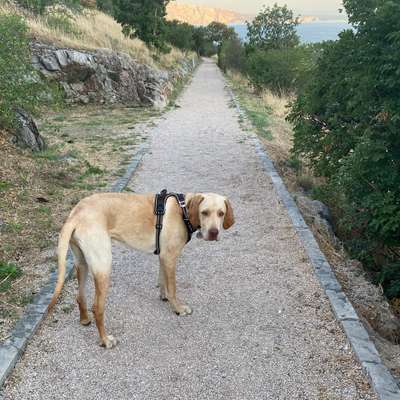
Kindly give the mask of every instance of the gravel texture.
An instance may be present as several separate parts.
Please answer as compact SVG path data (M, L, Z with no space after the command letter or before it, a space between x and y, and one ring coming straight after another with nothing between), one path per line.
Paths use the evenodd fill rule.
M205 61L197 71L192 83L180 100L180 107L166 114L153 131L151 149L129 187L138 192L156 192L165 187L172 191L216 192L227 195L232 201L237 222L219 243L208 243L194 238L186 248L178 266L178 295L194 308L193 316L179 318L158 297L158 290L155 286L158 263L156 256L137 253L120 246L115 246L112 284L106 310L106 328L121 341L114 350L100 349L95 324L87 328L79 326L78 308L74 305L75 282L68 283L60 305L41 327L4 389L4 399L119 399L269 399L273 400L288 399L376 399L338 323L334 318L328 301L318 283L285 208L281 204L269 178L264 173L251 142L241 129L225 88L223 79L213 63Z

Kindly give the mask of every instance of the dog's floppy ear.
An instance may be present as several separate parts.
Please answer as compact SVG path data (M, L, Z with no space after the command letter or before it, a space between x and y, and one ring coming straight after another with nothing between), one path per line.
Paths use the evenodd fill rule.
M233 210L230 202L226 198L225 202L226 208L226 212L223 224L223 227L225 230L230 228L234 223L235 222L234 219Z
M191 199L189 200L188 205L189 219L194 229L197 229L200 225L199 211L199 207L200 203L205 199L202 195L196 195Z

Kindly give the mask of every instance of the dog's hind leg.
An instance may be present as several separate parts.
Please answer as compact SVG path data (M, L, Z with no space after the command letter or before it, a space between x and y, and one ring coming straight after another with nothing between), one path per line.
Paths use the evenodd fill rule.
M104 323L104 314L106 298L109 286L111 273L112 253L110 237L106 231L99 228L95 227L89 229L77 228L74 235L83 253L88 266L93 275L95 286L95 297L93 305L93 311L102 346L108 348L112 348L117 344L117 340L112 336L106 334Z
M104 313L106 297L108 291L110 278L110 273L96 273L94 276L95 284L95 288L96 292L95 299L93 306L93 310L99 334L101 341L101 345L109 349L116 346L117 340L111 335L107 335L105 330L104 323Z
M86 299L86 285L88 274L88 266L86 262L85 258L81 250L72 240L70 244L74 257L74 263L77 275L78 283L78 289L77 302L79 306L80 316L80 323L85 326L89 325L92 322L88 314Z

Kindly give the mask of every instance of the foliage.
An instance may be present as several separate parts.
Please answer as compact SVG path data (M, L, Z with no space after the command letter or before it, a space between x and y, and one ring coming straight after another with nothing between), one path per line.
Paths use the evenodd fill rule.
M269 88L273 93L279 95L301 89L308 80L310 71L313 65L312 60L313 46L299 46L294 48L272 49L267 51L261 50L256 50L250 53L247 58L246 71L251 82L256 88L261 89L265 87Z
M182 50L194 50L195 45L194 34L195 29L192 25L174 20L166 22L166 29L165 40L172 45Z
M11 284L11 281L21 276L22 272L20 268L14 264L0 261L0 293L5 291L9 289Z
M193 35L194 45L194 49L198 55L202 56L209 57L217 53L217 49L212 40L210 40L207 27L199 26L200 27L195 27Z
M170 0L115 0L115 10L114 14L117 21L122 24L124 33L132 37L137 37L145 42L146 44L154 46L162 51L170 51L165 42L166 28L166 7Z
M233 39L237 37L237 35L233 27L228 27L225 23L216 22L212 22L207 26L206 35L207 39L216 44L220 48L223 42Z
M243 45L241 41L238 37L234 37L234 38L227 40L222 43L218 59L218 64L221 69L225 72L229 69L237 71L243 71L245 66L246 61L245 56L245 50Z
M116 6L114 1L112 0L96 0L96 4L98 9L103 12L109 15L114 16L116 11Z
M18 5L23 8L26 9L35 14L43 14L48 7L56 5L63 5L69 8L76 9L80 8L80 0L15 0Z
M0 127L9 128L15 124L15 108L20 107L31 112L35 112L43 101L43 87L31 64L30 53L28 42L27 27L25 23L21 17L14 15L0 15L0 105Z
M392 250L400 247L400 128L400 76L399 72L400 58L400 3L387 0L371 0L364 2L345 0L344 4L351 22L357 27L356 31L348 30L341 34L338 41L325 44L317 63L312 79L294 104L290 117L295 127L294 153L309 159L316 172L327 178L327 189L332 194L331 201L341 217L339 227L344 233L351 251L374 270L387 270L398 258ZM390 274L382 281L388 295L392 295L392 278L399 275Z
M295 18L292 10L288 9L286 5L282 7L276 4L272 7L265 7L255 18L252 22L247 22L247 27L248 31L247 35L248 43L247 47L249 51L256 49L268 50L275 49L291 48L297 46L300 41L299 37L296 31L296 27L299 23L298 18Z

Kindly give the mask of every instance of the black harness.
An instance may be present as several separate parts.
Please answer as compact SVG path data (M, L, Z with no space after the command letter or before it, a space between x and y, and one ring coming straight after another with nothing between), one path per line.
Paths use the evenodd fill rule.
M154 209L154 213L157 217L156 224L156 249L154 253L156 255L160 255L160 236L163 225L163 217L165 213L165 208L166 202L169 197L174 197L177 201L179 205L182 210L182 214L183 220L186 226L188 234L188 238L187 243L191 240L192 235L195 231L189 219L189 214L186 206L185 199L185 195L178 193L168 193L166 189L165 189L155 196Z

